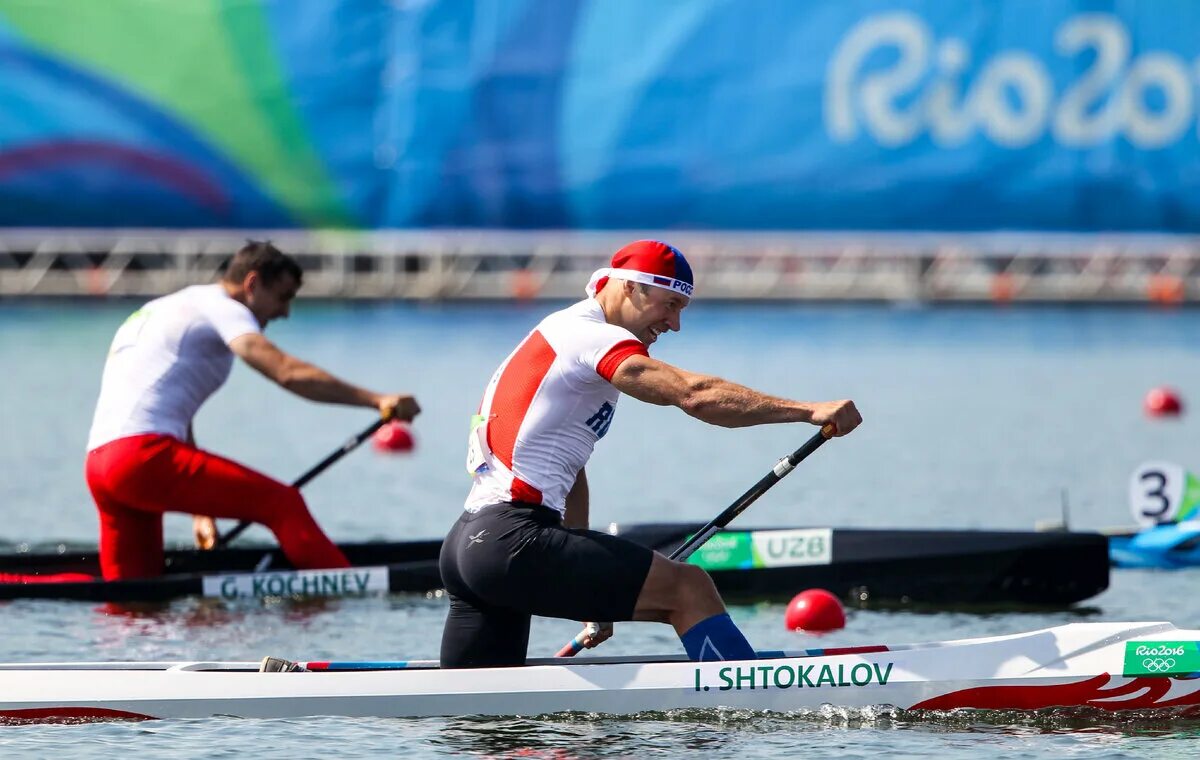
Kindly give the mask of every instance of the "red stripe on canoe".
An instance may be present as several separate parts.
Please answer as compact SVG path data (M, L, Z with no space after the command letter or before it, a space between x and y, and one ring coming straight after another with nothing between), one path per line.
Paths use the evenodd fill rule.
M154 720L153 716L118 710L96 707L64 707L56 707L0 710L0 721L25 722L67 722L120 719L127 720Z

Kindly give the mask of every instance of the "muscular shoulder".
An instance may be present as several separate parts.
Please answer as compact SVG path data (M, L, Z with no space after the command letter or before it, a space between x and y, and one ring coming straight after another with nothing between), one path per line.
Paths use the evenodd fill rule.
M539 325L538 330L567 368L575 370L584 380L610 380L612 373L624 358L633 354L646 354L645 346L627 329L605 322L603 311L594 299L586 299L549 316Z

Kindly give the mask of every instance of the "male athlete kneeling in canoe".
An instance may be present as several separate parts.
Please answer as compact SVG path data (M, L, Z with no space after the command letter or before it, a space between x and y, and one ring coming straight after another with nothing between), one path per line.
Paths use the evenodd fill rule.
M677 248L648 239L625 246L588 282L586 299L546 317L503 362L487 386L469 441L468 468L475 478L464 511L443 543L439 568L451 602L441 645L441 666L454 668L521 665L525 662L532 614L588 621L658 621L672 624L692 660L753 659L755 652L730 618L711 579L701 568L670 559L622 538L588 530L588 487L584 468L598 440L608 431L620 393L657 405L672 405L707 423L727 427L796 422L834 426L836 436L851 433L862 420L852 401L802 402L769 396L717 377L693 373L651 358L647 349L664 333L681 330L681 314L693 295L692 270ZM610 623L582 642L590 648L613 635Z
M313 401L377 408L383 415L410 421L420 410L411 394L380 394L350 384L277 348L262 332L270 321L287 317L303 278L297 262L267 242L250 242L234 255L220 283L192 286L149 302L128 318L114 336L106 362L87 449L85 475L100 516L100 564L105 580L155 577L163 573L163 513L170 511L194 513L197 539L202 543L216 541L215 516L258 522L272 529L289 561L298 569L347 567L349 561L317 525L298 489L195 446L191 421L201 405L228 379L235 355L290 392Z

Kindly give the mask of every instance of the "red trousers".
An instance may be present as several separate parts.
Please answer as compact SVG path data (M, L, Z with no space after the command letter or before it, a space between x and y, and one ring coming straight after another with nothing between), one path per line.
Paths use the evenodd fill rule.
M99 512L101 570L105 580L161 576L164 567L162 514L169 511L253 521L265 525L274 533L286 558L298 569L339 568L350 566L345 556L319 528L297 489L166 435L148 434L118 439L87 453L85 477Z

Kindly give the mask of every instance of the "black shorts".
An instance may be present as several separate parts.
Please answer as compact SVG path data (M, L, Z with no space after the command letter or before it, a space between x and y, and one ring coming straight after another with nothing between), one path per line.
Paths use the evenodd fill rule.
M564 528L558 511L538 505L505 503L486 507L474 513L464 512L445 538L440 557L441 578L450 598L450 610L442 638L441 657L442 667L481 667L525 664L531 615L601 622L632 620L635 605L650 568L653 551L627 540L595 531Z

